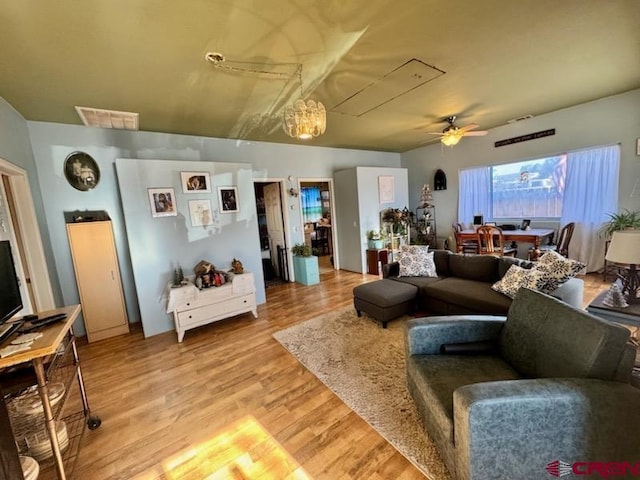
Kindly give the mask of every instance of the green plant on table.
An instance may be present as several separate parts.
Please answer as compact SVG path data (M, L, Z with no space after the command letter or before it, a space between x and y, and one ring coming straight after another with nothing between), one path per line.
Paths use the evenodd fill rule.
M309 257L313 254L311 246L303 243L302 244L298 244L294 245L291 249L293 255L296 256Z
M600 229L600 233L608 238L612 236L615 231L631 229L640 229L640 212L632 211L626 209L622 212L618 213L609 213L609 221Z

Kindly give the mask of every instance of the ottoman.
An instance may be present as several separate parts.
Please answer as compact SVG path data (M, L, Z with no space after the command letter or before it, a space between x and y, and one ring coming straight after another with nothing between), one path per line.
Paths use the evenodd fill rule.
M386 279L383 279L354 287L353 291L354 299L354 304L358 317L364 312L382 323L382 327L386 329L388 321L405 314L413 309L418 290L417 286L409 284Z

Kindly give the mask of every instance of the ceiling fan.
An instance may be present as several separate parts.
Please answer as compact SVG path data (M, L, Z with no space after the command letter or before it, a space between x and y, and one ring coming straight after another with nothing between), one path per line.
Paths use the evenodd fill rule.
M444 120L450 124L440 133L432 132L428 132L429 134L441 136L441 142L445 145L452 146L457 144L463 136L484 136L489 132L485 130L472 131L480 126L477 124L470 124L463 127L459 127L454 124L457 117L455 116L449 116Z

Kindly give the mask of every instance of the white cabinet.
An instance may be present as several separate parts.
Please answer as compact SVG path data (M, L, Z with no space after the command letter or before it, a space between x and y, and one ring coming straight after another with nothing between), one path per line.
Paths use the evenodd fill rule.
M117 335L128 333L129 327L120 275L112 225L111 221L90 221L67 224L67 230L85 326L89 342L100 340Z
M242 274L234 275L232 281L218 287L212 287L207 289L199 290L191 283L176 289L169 288L167 311L173 314L178 341L182 342L186 330L250 311L257 318L257 306L255 292L254 278L252 273L244 273Z

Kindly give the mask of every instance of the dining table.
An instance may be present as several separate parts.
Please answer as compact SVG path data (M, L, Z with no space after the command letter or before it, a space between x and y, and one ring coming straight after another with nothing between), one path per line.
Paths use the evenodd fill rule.
M536 261L540 254L539 248L545 238L554 236L555 231L554 229L542 228L531 228L526 230L502 230L503 237L505 241L528 243L533 244L533 249L531 253L531 260ZM461 242L477 239L476 229L466 229L459 232L459 237Z

